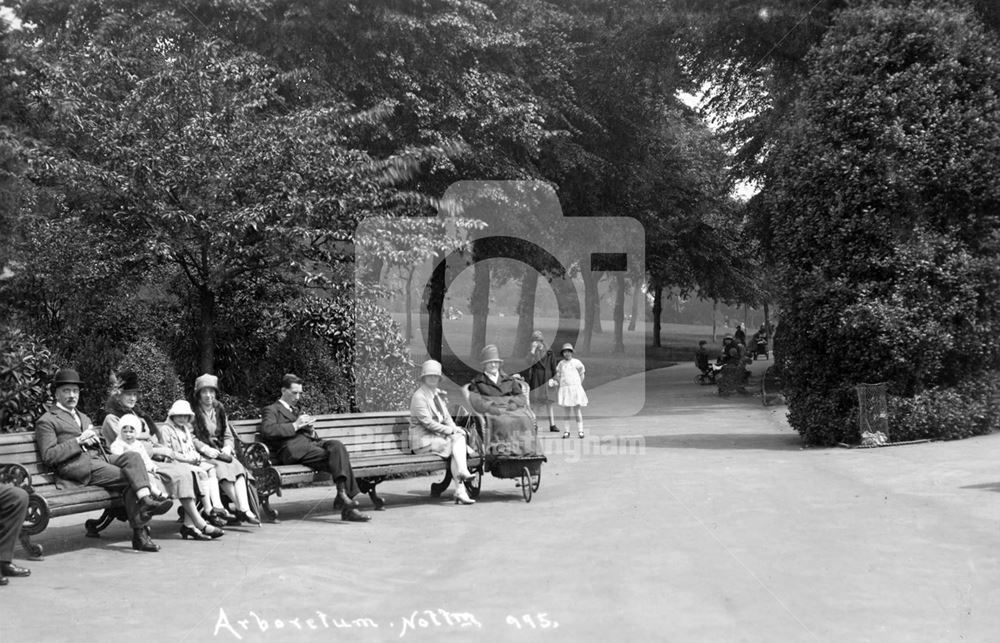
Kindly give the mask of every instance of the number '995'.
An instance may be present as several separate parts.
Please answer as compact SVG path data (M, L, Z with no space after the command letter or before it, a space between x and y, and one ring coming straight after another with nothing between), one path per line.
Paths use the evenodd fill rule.
M506 623L518 630L525 629L554 629L559 627L558 622L549 619L547 613L537 613L535 614L524 614L519 616L509 615L506 618Z

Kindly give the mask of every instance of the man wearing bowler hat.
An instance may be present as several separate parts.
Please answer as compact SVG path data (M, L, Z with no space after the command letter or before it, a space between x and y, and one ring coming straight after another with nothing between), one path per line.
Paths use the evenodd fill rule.
M76 410L82 383L77 372L72 369L61 369L57 373L52 384L56 404L37 420L35 426L35 441L43 462L62 478L83 484L111 488L127 487L124 498L126 512L133 531L132 545L135 550L154 552L160 549L150 538L146 524L152 515L164 514L172 505L171 501L157 501L150 496L149 480L143 460L138 453L127 452L119 456L110 455L88 416Z
M297 408L302 391L302 380L293 374L286 374L282 379L280 400L262 410L260 433L266 445L276 452L282 464L301 464L313 469L328 472L332 475L337 491L333 510L340 510L342 519L348 521L367 522L371 517L356 510L358 503L352 498L360 492L354 476L349 455L343 444L336 440L322 440L316 437L313 427L314 419L306 414L300 414ZM379 501L375 509L380 509L385 501Z

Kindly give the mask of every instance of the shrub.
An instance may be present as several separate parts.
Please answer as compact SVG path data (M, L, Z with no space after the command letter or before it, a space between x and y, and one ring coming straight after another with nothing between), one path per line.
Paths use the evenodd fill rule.
M891 439L895 442L922 439L934 439L951 440L986 434L1000 429L1000 372L993 372L976 381L969 381L958 387L927 390L912 397L888 396L889 426Z
M162 348L154 340L143 338L129 344L121 361L114 371L121 372L127 370L135 371L139 377L140 407L155 419L159 420L164 419L169 408L174 401L183 397L183 388L175 370L173 363ZM107 372L105 381L111 375Z
M50 350L34 338L15 328L2 327L0 331L0 432L18 432L31 430L34 422L45 410L44 404L49 398L50 383L57 369Z
M996 88L1000 82L1000 45L965 5L921 1L858 3L840 12L821 44L809 54L809 73L798 99L794 118L776 138L766 183L757 200L768 213L781 284L782 335L776 351L788 390L790 423L811 444L857 441L855 384L886 381L897 412L913 426L900 431L930 435L938 431L934 414L959 423L946 434L957 436L983 430L975 408L962 409L962 403L978 404L966 381L980 381L983 372L1000 366L995 338L1000 331L1000 300L994 295L1000 279L999 177L984 170L1000 155L1000 112L996 108Z

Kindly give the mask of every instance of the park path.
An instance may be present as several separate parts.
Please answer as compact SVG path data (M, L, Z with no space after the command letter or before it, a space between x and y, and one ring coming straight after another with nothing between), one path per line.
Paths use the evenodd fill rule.
M385 482L390 508L365 525L345 524L332 515L328 487L293 490L275 503L286 520L260 529L231 529L220 542L180 542L169 521L156 522L152 531L164 550L155 555L132 553L124 526L113 525L99 542L83 538L80 517L59 519L42 540L50 553L45 561L31 564L34 574L0 590L0 642L13 641L356 640L623 641L996 641L1000 636L1000 568L995 551L1000 475L994 460L1000 436L871 450L804 449L783 420L783 407L765 409L755 397L722 398L693 383L694 366L683 364L646 374L646 409L636 417L588 420L586 440L543 436L547 457L540 490L527 505L512 481L485 477L480 503L469 508L427 498L428 477ZM629 386L592 391L595 404L627 394Z

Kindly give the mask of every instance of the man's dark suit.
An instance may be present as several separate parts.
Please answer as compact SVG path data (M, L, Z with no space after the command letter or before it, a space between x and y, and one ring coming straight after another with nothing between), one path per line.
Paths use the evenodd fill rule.
M11 562L13 558L14 547L27 513L28 507L28 494L22 488L0 482L0 562Z
M82 426L78 425L72 414L57 406L53 406L35 422L35 442L43 462L62 478L84 484L110 488L122 488L128 486L125 496L125 506L130 525L135 529L143 527L148 522L140 519L136 490L149 486L149 480L142 457L138 453L128 452L116 457L104 455L101 445L93 445L85 448L75 440L92 423L84 413L77 412Z
M335 482L343 479L346 493L352 498L360 492L356 482L347 450L342 443L336 440L321 440L301 430L296 430L293 424L298 418L298 414L288 410L280 401L262 409L262 415L260 431L265 444L272 450L276 452L282 464L301 464L313 469L331 473Z

